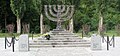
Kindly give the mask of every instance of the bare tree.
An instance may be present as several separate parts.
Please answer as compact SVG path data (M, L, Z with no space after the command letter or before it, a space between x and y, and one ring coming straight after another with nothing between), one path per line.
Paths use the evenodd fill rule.
M83 26L82 24L83 34L88 35L88 33L90 30L90 26L86 24L84 24Z
M13 33L14 31L14 24L12 23L13 24L9 24L6 26L8 33Z

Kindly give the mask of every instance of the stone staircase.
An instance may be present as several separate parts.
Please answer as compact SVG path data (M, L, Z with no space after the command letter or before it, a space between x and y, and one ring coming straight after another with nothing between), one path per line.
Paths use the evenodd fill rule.
M79 37L73 33L71 33L67 31L62 29L58 30L59 29L52 29L54 30L50 31L50 40L46 40L45 38L38 38L34 40L30 41L30 46L29 44L30 48L35 48L48 47L90 47L90 41L89 40L85 40Z

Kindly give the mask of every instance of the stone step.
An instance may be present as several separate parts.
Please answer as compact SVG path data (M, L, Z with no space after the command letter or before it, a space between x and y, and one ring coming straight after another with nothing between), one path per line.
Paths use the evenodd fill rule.
M79 37L76 35L49 35L52 37L64 37L62 38L67 37Z
M90 44L78 44L76 45L29 45L30 48L39 48L44 47L42 48L51 47L90 47Z
M54 29L51 31L67 31L65 30L60 30ZM67 32L69 32L68 30Z
M50 31L50 33L69 33L71 32L65 31Z
M68 38L82 38L76 35L50 35L51 39L52 37L56 37L57 39L57 37ZM42 36L42 37L46 37L44 36ZM40 37L41 37L41 36L40 36Z
M52 33L49 35L75 35L72 33L61 33L55 34L57 33Z
M50 40L77 40L78 38L78 40L82 38L76 37L51 37ZM37 38L37 40L46 40L46 38Z
M61 29L53 29L53 31L65 31L67 30Z
M83 40L79 39L73 40L74 39L70 40L64 40L66 39L62 40L34 40L30 42L91 42L88 40Z
M90 44L90 42L32 42L28 44L33 45L71 45L84 44Z
M50 36L78 36L74 34L60 34L54 35L50 34Z

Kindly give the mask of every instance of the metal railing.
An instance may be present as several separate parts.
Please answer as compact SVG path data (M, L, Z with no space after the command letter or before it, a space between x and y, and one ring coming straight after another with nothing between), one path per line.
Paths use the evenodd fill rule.
M82 38L84 37L83 34L84 35L82 30Z
M36 32L32 31L31 34L32 32L32 39L33 41L34 33Z
M6 46L11 47L12 45L12 50L14 53L15 48L14 50L15 45L14 45L16 40L17 41L20 39L16 39L14 35L11 39L11 41L8 40L6 36L5 39L5 49L8 47Z
M89 32L88 34L84 34L84 31L81 32L81 36L82 38L86 37L90 37L90 36ZM93 33L94 35L94 32Z
M108 35L106 40L104 36L102 36L102 43L106 42L107 44L107 50L109 50L109 46L111 46L115 47L115 39L114 34L110 40L110 37Z

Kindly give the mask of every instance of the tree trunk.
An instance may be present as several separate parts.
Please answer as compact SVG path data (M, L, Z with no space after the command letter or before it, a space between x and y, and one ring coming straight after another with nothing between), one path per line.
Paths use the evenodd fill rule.
M6 20L7 16L5 13L5 34L7 30L6 28L7 24Z
M98 34L102 35L103 33L103 17L100 11L99 18L99 25L98 30Z
M69 30L72 34L73 33L73 29L74 31L73 26L73 17L69 22Z
M17 33L21 33L21 20L17 15Z
M23 28L22 29L23 33L29 33L30 25L27 23L22 23Z
M41 13L40 18L40 33L43 34L43 15Z

